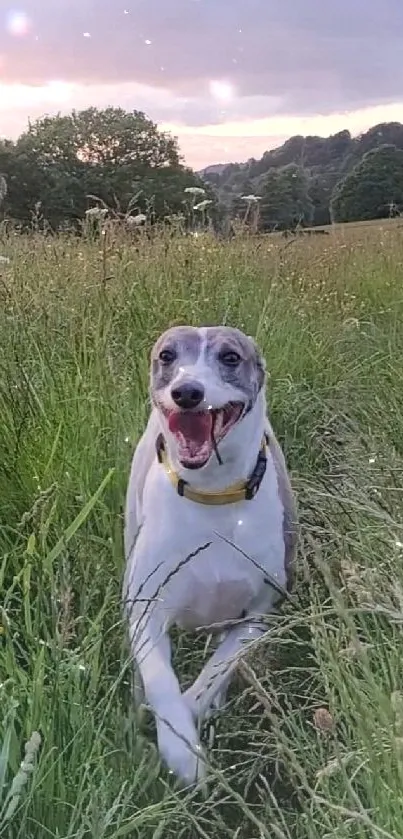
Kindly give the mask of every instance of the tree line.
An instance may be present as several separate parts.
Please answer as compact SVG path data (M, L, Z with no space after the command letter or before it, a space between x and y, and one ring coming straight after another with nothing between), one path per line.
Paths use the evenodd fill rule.
M245 217L255 219L257 214L248 212L253 206L258 207L259 224L262 229L288 229L299 223L303 225L326 225L333 221L355 221L388 217L403 213L403 125L395 122L379 124L354 139L347 129L327 138L294 136L278 148L267 152L258 160L251 159L245 163L207 167L202 176L216 189L222 210L232 216Z
M345 130L328 138L295 136L278 148L267 152L259 160L251 159L246 163L212 166L197 174L183 163L176 138L162 131L140 111L127 112L121 108L88 109L62 116L46 117L31 123L16 141L0 140L0 214L24 226L31 225L34 219L43 219L53 230L79 228L89 211L95 207L108 208L119 217L145 218L151 221L180 218L188 226L213 225L215 229L224 229L229 220L237 218L245 225L262 230L287 230L297 226L324 225L334 221L355 221L403 214L403 125L396 123L379 124L355 139Z
M0 175L3 185L1 208L2 215L28 226L35 215L43 218L53 229L78 226L90 209L97 206L108 208L118 216L141 214L152 220L183 213L198 206L195 196L202 197L207 201L212 190L197 174L183 164L176 139L158 129L155 124L139 111L127 112L119 108L108 108L104 110L91 108L64 116L47 117L29 124L27 129L16 141L4 140L0 142Z

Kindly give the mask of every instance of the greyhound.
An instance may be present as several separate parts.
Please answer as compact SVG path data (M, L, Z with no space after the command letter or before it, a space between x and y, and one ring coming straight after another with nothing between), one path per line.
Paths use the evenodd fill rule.
M197 731L201 722L225 703L227 689L239 659L250 645L268 631L264 618L274 611L290 587L297 541L297 512L285 460L266 413L265 364L254 340L235 328L178 326L168 329L155 343L151 356L150 387L152 410L147 426L134 452L126 498L124 536L126 564L123 586L123 597L134 664L145 700L155 716L159 752L168 767L184 785L194 784L206 778L206 762ZM171 663L169 628L174 625L193 631L202 627L218 634L218 645L193 684L183 694Z

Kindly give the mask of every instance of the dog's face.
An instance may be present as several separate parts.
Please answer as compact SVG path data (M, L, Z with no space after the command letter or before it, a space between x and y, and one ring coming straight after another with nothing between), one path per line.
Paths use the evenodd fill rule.
M157 341L151 354L151 396L154 406L160 411L164 427L175 442L178 461L186 468L197 469L206 465L216 447L243 419L253 407L265 380L265 369L264 362L253 340L237 329L225 326L198 328L187 326L169 328Z

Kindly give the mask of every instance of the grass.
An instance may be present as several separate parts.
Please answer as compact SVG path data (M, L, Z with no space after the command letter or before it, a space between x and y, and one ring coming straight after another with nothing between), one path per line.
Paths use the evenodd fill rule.
M118 239L92 243L64 237L2 235L0 252L11 260L0 265L0 500L1 507L0 600L0 834L3 839L115 839L122 837L158 838L317 839L386 838L403 836L403 525L403 231L395 224L335 229L328 237L313 237L289 244L275 237L219 243L209 238L130 242ZM269 367L268 397L273 424L284 447L299 501L302 528L294 599L246 663L232 691L229 711L222 715L210 756L213 781L206 796L179 790L159 762L151 732L136 717L130 701L128 657L119 601L122 572L122 508L132 448L147 418L148 352L155 337L170 324L225 321L257 336ZM204 646L181 636L174 659L185 684L205 653Z

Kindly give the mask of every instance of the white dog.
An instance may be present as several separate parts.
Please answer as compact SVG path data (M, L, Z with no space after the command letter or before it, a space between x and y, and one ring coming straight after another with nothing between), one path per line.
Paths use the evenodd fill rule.
M235 328L182 326L169 329L158 340L152 352L150 389L153 408L146 430L134 453L126 501L125 524L126 569L123 596L128 619L131 648L146 700L156 718L159 751L168 766L183 783L193 783L204 777L206 767L198 736L198 723L224 702L230 678L245 647L268 630L263 617L273 611L289 586L297 538L296 511L284 459L266 414L264 362L253 340ZM171 664L169 629L174 624L186 629L205 628L220 631L218 646L192 686L183 694Z

